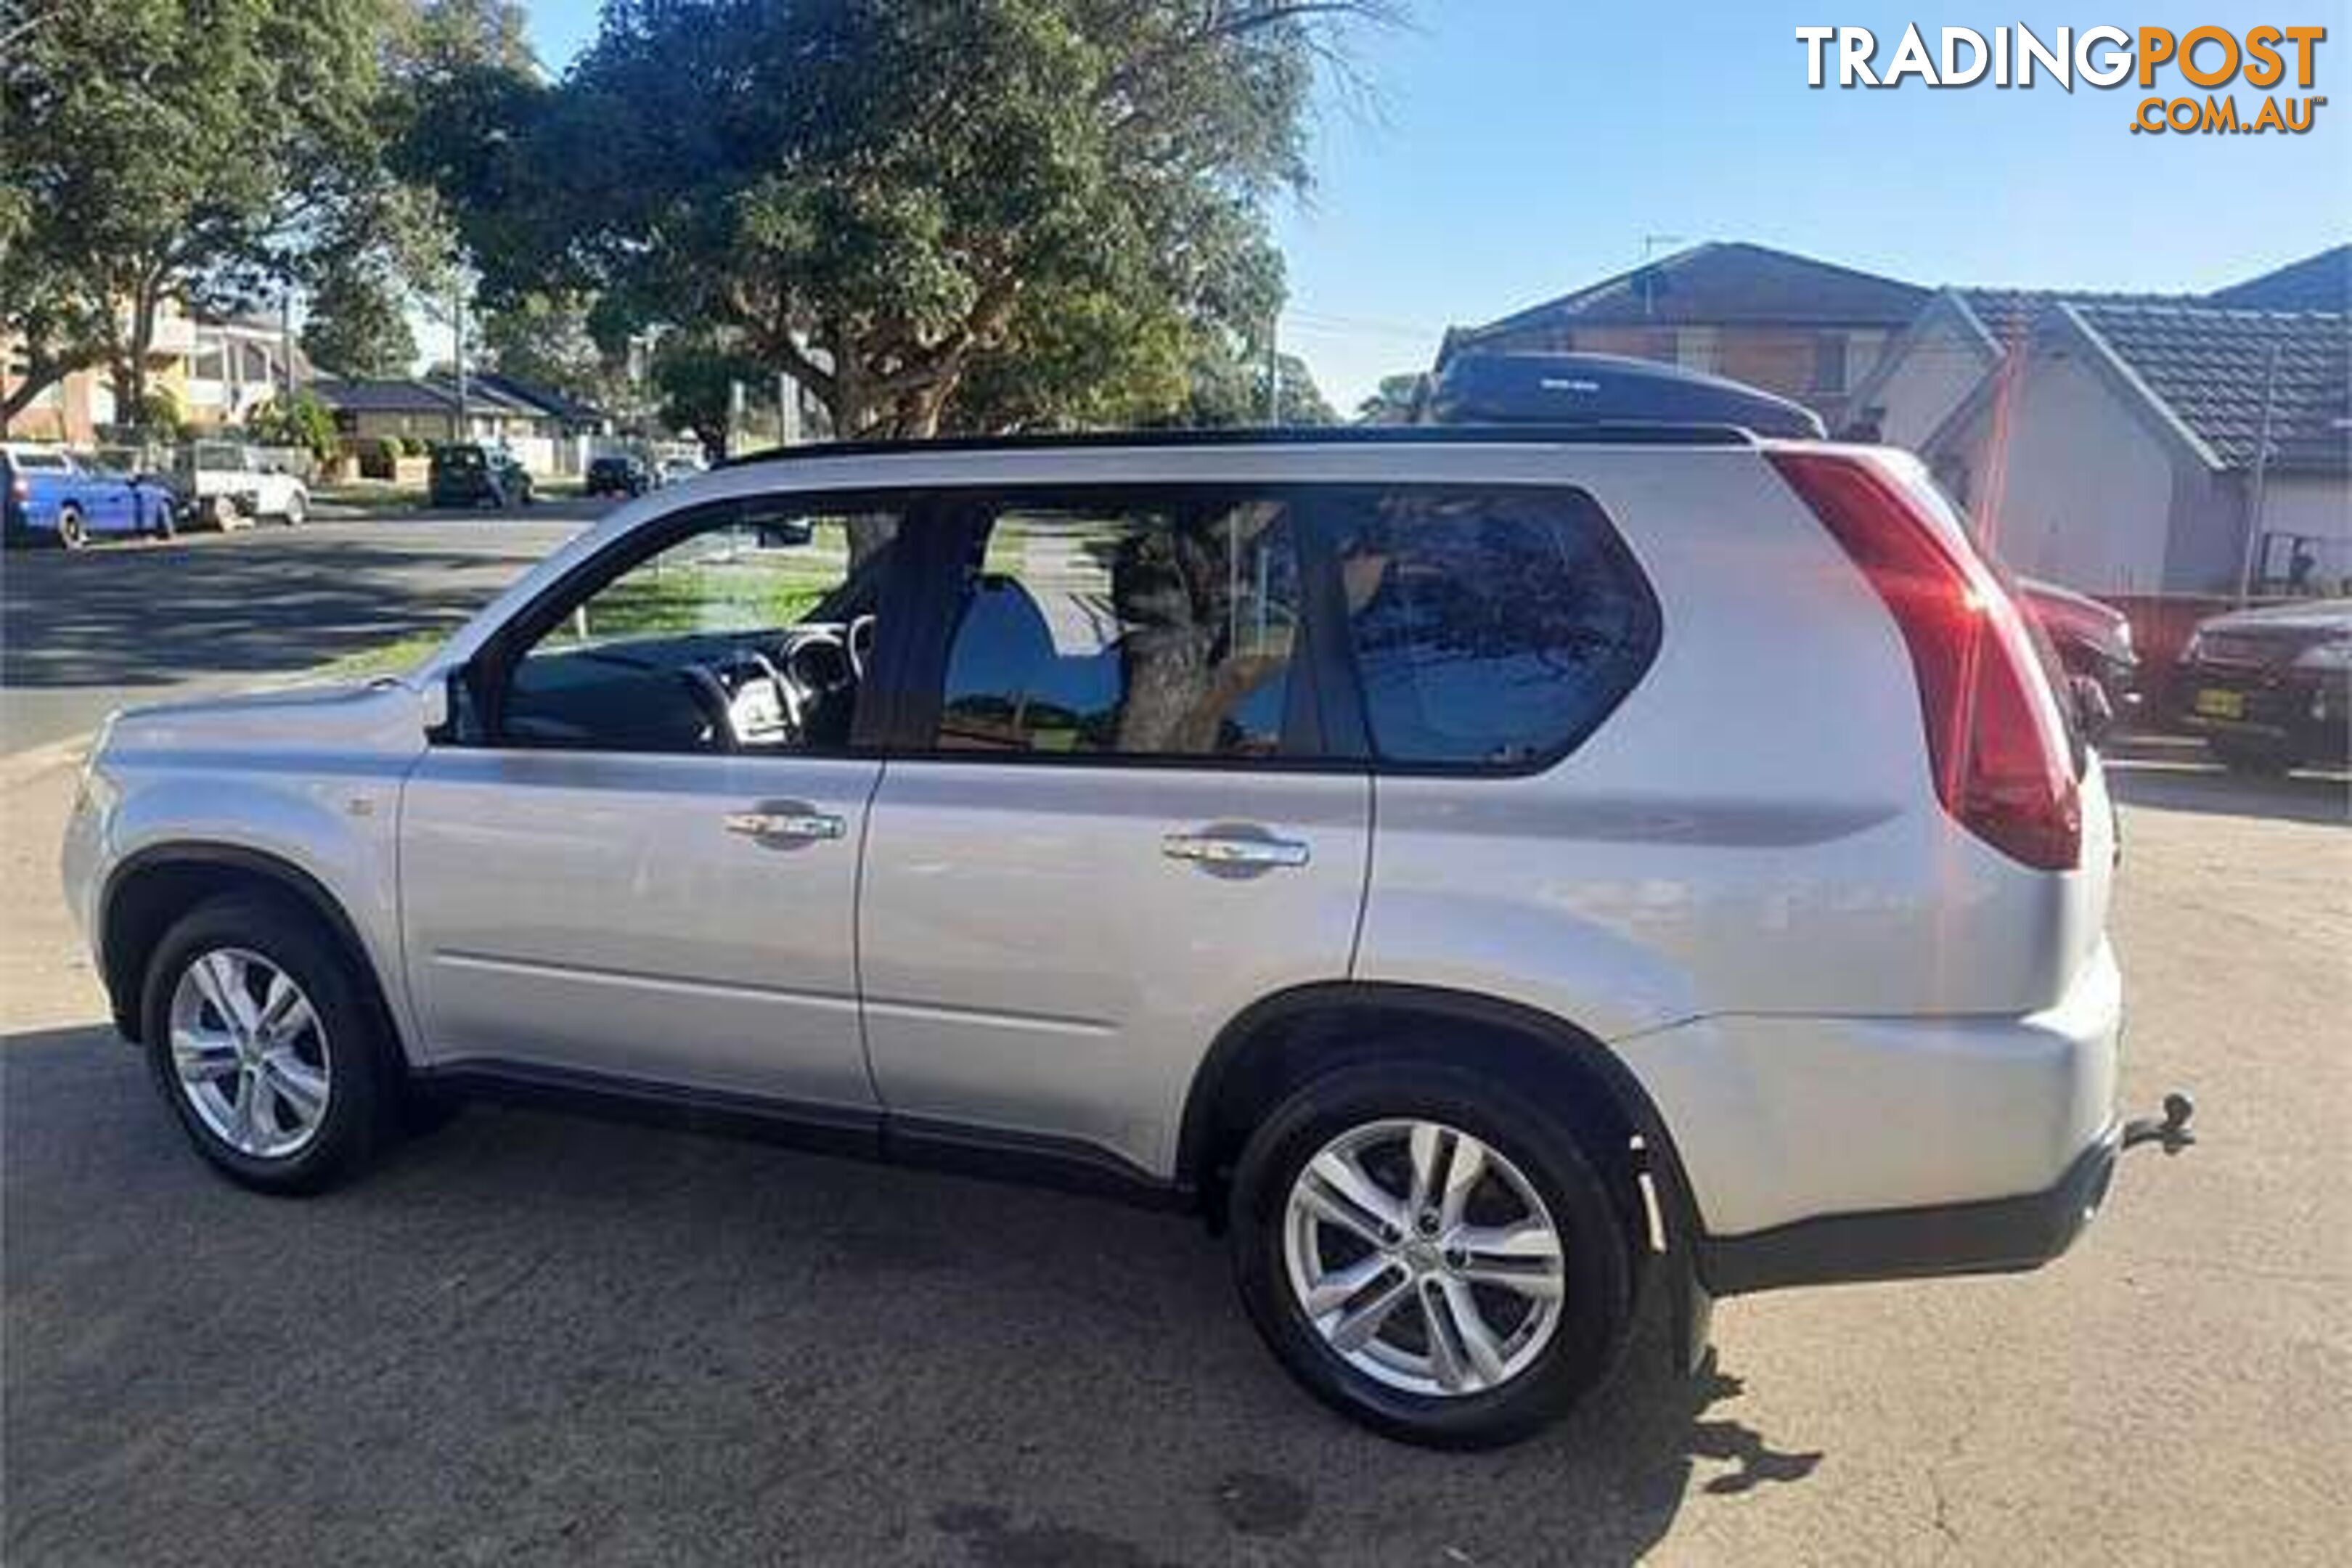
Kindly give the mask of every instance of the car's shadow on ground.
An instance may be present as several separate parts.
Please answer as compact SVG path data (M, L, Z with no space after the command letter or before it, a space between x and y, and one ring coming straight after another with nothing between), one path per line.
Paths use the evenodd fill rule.
M2352 823L2352 779L2340 772L2306 770L2278 777L2235 774L2212 764L2189 762L2109 758L2105 773L2113 795L2126 805L2210 815L2259 817L2317 824Z
M6 1554L11 1560L561 1558L968 1562L992 1565L1323 1561L1449 1563L1633 1562L1663 1536L1694 1481L1717 1494L1803 1480L1822 1456L1781 1451L1738 1419L1737 1377L1671 1375L1654 1311L1623 1372L1570 1423L1517 1448L1469 1458L1409 1450L1352 1429L1296 1392L1252 1337L1231 1294L1220 1247L1191 1221L1028 1189L870 1166L676 1132L481 1107L403 1150L369 1181L317 1201L274 1201L238 1192L200 1169L130 1052L92 1028L20 1035L0 1043L5 1131Z

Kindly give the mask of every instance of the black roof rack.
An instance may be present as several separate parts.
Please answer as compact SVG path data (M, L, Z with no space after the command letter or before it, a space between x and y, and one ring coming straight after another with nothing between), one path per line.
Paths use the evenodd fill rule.
M1726 426L1766 437L1821 438L1827 433L1819 414L1786 398L1735 381L1657 362L1597 353L1523 353L1472 352L1454 355L1430 389L1420 417L1437 426L1530 424L1555 429L1589 424L1614 427Z
M1727 424L1598 420L1589 422L1304 426L1263 426L1115 430L1070 433L812 443L745 454L721 460L717 468L732 468L782 462L864 456L1058 449L1223 447L1250 446L1548 444L1686 446L1746 446L1753 443L1749 430Z

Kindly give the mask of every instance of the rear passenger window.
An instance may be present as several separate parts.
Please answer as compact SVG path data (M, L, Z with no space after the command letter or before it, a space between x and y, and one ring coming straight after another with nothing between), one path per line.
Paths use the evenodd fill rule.
M1291 700L1291 666L1297 645L1297 574L1287 507L1278 500L1170 498L1102 506L1013 506L998 511L988 534L983 563L951 644L935 747L956 752L1247 759L1279 753Z
M1559 755L1588 734L1636 683L1655 652L1659 614L1647 585L1596 504L1579 490L1398 491L1365 499L1360 512L1339 519L1342 585L1373 749L1381 760L1408 763L1521 766Z

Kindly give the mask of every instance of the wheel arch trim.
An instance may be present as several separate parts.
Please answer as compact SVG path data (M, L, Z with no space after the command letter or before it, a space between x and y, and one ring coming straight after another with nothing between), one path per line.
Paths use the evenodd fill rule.
M1193 1074L1181 1113L1174 1177L1181 1187L1202 1192L1214 1174L1206 1169L1216 1131L1215 1114L1224 1085L1253 1050L1280 1026L1315 1013L1358 1009L1447 1018L1523 1037L1592 1075L1605 1087L1642 1140L1672 1247L1696 1246L1706 1236L1673 1135L1651 1097L1629 1067L1601 1040L1554 1013L1488 995L1423 984L1372 981L1334 981L1306 984L1272 994L1244 1009L1222 1029Z
M206 840L176 840L151 845L131 853L110 869L101 889L93 922L94 944L117 1027L130 1039L140 1040L145 1024L139 1012L144 975L128 972L129 954L119 952L117 923L121 896L146 874L172 868L212 867L237 871L270 883L319 916L362 965L363 977L397 1041L404 1037L395 1006L396 990L386 980L373 951L336 895L316 875L282 855L240 844Z

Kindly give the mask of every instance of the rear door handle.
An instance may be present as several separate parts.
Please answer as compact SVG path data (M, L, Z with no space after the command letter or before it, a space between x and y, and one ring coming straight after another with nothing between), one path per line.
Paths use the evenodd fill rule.
M840 816L819 811L800 802L772 802L750 810L728 814L722 820L726 832L770 843L799 843L837 840L845 835L845 820Z
M1162 854L1168 858L1207 865L1252 868L1302 867L1310 862L1309 846L1303 841L1228 833L1171 833L1162 837Z

